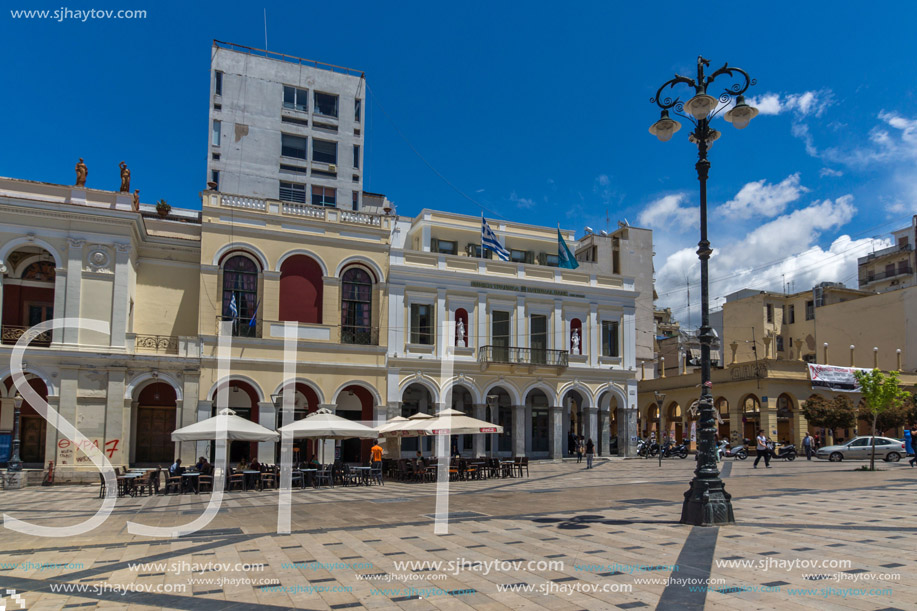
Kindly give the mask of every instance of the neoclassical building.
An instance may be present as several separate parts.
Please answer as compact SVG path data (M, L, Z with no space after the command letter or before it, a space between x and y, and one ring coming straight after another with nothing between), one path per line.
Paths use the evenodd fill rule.
M601 453L627 453L637 425L635 337L638 290L634 278L595 260L647 246L649 231L628 227L575 242L570 231L564 236L582 259L577 270L556 267L557 229L494 221L494 230L513 256L507 263L480 252L480 218L426 210L415 218L397 217L384 197L364 193L361 211L231 195L214 190L203 191L201 211L175 209L160 215L154 206L134 203L127 193L0 178L2 293L0 363L0 436L12 430L14 396L9 363L16 341L32 326L53 320L25 351L24 368L29 385L117 465L167 465L177 456L188 462L210 451L208 443L172 443L171 431L213 415L222 403L270 429L281 425L278 405L285 385L294 391L294 419L323 407L351 419L374 423L448 405L503 425L503 435L454 440L464 455L564 456L571 432L593 438ZM28 468L43 468L53 460L58 480L94 480L97 476L85 453L56 430L26 400L21 415L22 458ZM232 443L229 457L273 462L279 454L275 443ZM353 440L325 446L347 461L365 461L370 443ZM389 441L389 455L429 448L429 442ZM304 459L318 450L312 443L295 443ZM56 327L65 318L102 322Z

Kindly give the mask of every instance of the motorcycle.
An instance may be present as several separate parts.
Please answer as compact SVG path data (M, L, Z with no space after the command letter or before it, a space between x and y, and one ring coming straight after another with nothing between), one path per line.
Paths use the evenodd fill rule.
M663 448L663 457L666 458L677 456L680 458L685 459L688 454L688 449L684 442L677 444L668 441Z
M637 444L637 456L645 457L647 455L649 443L648 440L640 439Z
M747 459L748 455L747 449L744 445L740 445L733 448L727 440L720 443L718 450L722 458L733 457L734 459L743 460Z
M788 461L792 461L796 459L798 455L797 449L794 444L786 443L768 443L768 449L770 450L772 459L784 459Z

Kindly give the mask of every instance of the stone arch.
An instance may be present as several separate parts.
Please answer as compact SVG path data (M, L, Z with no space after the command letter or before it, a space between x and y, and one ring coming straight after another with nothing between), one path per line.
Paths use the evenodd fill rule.
M563 385L558 390L558 396L562 399L571 391L576 391L584 399L584 403L581 407L592 407L595 403L595 397L592 391L585 385L579 382L573 381Z
M176 391L176 401L183 401L183 395L182 386L172 375L160 372L145 372L134 377L125 388L124 400L136 400L140 393L145 387L158 382L163 382L171 386Z
M371 271L374 275L375 283L383 283L385 279L382 269L376 262L362 255L353 255L342 260L338 265L335 271L335 277L340 278L345 270L352 265L361 265Z
M282 393L285 386L289 384L295 386L301 384L311 389L317 397L319 404L325 404L324 395L320 387L315 383L304 378L293 378L295 379L282 382L277 385L271 395L277 395Z
M271 269L268 263L268 260L261 250L252 244L245 242L240 242L236 241L224 245L215 252L212 261L212 265L221 266L224 259L231 254L246 254L250 256L259 263L262 272Z
M512 401L512 405L521 405L522 398L518 388L512 383L504 379L495 381L486 386L482 394L486 403L486 398L495 387L501 387L510 397Z
M470 393L474 404L483 404L485 401L477 387L469 379L456 376L454 376L443 385L440 395L445 398L450 390L456 386L462 386Z
M331 403L337 404L341 392L345 391L346 387L354 386L362 388L368 391L371 395L375 405L381 405L382 403L380 396L376 389L370 384L360 381L353 380L355 381L349 381L339 386L333 394Z
M64 259L56 248L46 241L37 237L29 236L12 239L5 243L0 249L0 261L6 261L9 254L23 246L39 246L44 249L54 258L56 268L64 267Z
M252 387L256 394L258 402L265 402L265 396L261 387L255 380L247 376L239 374L230 374L213 384L207 394L208 400L216 401L217 390L224 384L230 384L235 381L243 382Z
M22 372L27 381L31 376L40 379L46 387L48 396L57 396L59 393L57 388L53 383L53 378L45 371L40 367L29 364L28 368L24 369ZM10 381L10 386L8 387L4 384L0 384L0 396L5 397L15 397L16 391L15 387L12 382L12 372L10 368L5 368L0 375L0 381Z
M525 388L521 395L523 397L527 399L528 396L531 391L537 389L543 391L548 399L549 402L549 406L553 407L558 405L558 396L555 389L548 384L540 381L531 384Z
M274 271L280 272L283 264L290 257L297 255L304 255L314 260L318 264L322 271L324 276L328 276L328 269L323 259L318 255L312 251L304 249L295 249L286 252L280 257L274 267Z

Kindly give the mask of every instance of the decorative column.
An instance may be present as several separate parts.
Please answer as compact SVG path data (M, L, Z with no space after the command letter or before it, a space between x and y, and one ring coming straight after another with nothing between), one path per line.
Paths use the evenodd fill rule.
M602 349L599 340L599 324L597 312L597 303L590 303L589 324L589 333L588 360L590 367L598 367L598 360Z
M436 342L435 349L436 358L442 360L446 353L446 347L448 342L452 341L452 338L445 337L443 334L444 328L444 323L451 318L447 315L446 306L446 293L445 289L438 289L436 303L436 313L434 321L434 337Z
M777 441L778 427L776 409L776 398L768 397L762 397L760 408L760 428L764 430L767 437L773 441Z
M850 347L850 367L855 367L855 357L854 359L855 351L855 345L851 344Z
M513 421L513 455L517 457L521 457L526 455L526 447L525 442L526 438L525 415L526 410L524 405L518 405L513 407L514 412Z
M116 441L112 445L115 449L108 460L114 465L128 465L130 461L132 442L132 402L124 399L125 387L126 368L122 367L112 368L108 372L108 378L106 402L106 417L103 424L100 437L104 440L102 447L103 451L109 449L108 442Z
M736 361L736 357L737 353L738 343L737 341L734 341L730 343L731 355L731 363L729 363L735 365Z
M599 408L598 426L599 430L597 442L597 447L602 450L596 454L599 455L611 455L609 448L611 435L610 434L610 405L608 409Z
M584 410L586 418L584 427L586 440L592 439L593 443L597 443L598 429L597 423L598 407L590 406Z
M403 457L401 453L401 437L385 437L382 445L385 457L394 459L398 459ZM401 402L395 401L390 401L387 406L386 411L386 419L387 421L401 415Z
M130 277L129 270L131 245L126 243L116 243L115 263L111 318L110 346L122 348L125 346L125 337L127 330L129 310L129 301Z
M277 426L277 409L271 401L262 401L258 402L259 414L259 424L262 426L271 430L276 430ZM275 464L277 442L258 442L258 462L264 464Z
M481 458L485 456L485 434L477 434L472 436L473 446L473 456L476 458ZM486 414L486 404L473 404L473 417L480 420L489 421Z
M69 238L68 242L69 246L67 266L67 277L64 309L63 313L55 312L55 316L80 317L80 296L82 273L82 262L85 240ZM79 328L75 326L65 327L63 334L63 342L67 344L79 344Z
M549 421L550 457L555 460L561 460L563 456L564 433L563 428L563 406L553 406L550 408Z
M79 367L61 367L60 376L60 386L58 412L63 419L80 428L77 422L77 400ZM70 477L74 473L80 451L76 449L75 445L68 440L63 444L58 443L66 438L60 431L49 426L47 430L47 437L53 439L55 448L59 448L57 454L56 466L65 467Z
M5 264L4 261L0 260L0 328L2 328L3 292L3 287L2 276L8 272L8 268Z

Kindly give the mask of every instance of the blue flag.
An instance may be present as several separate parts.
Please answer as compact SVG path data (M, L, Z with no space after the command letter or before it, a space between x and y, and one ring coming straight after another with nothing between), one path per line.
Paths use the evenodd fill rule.
M260 306L260 300L256 305L256 307L252 315L248 325L250 327L254 327L256 324L256 318L258 309Z
M578 263L570 250L566 244L562 236L559 227L557 231L558 241L558 267L571 269L575 269L578 267Z

